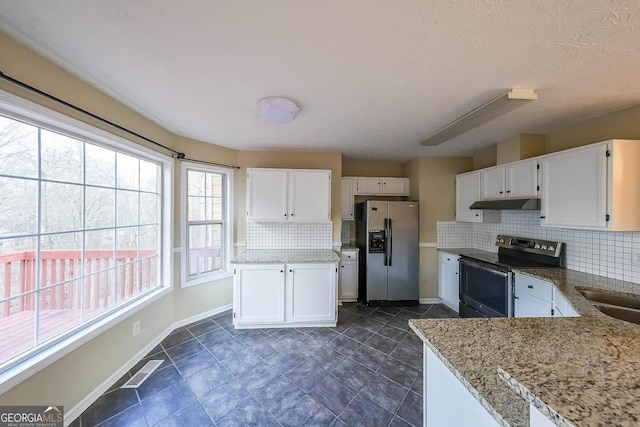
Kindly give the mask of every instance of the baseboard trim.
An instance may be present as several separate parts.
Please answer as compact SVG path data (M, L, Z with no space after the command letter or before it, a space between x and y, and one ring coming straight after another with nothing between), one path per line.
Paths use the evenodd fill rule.
M118 370L111 375L89 394L77 404L69 410L65 412L65 425L68 425L78 417L119 379L127 372L131 369L146 355L175 329L206 318L223 312L232 308L234 304L228 304L223 306L174 322L149 343Z
M419 301L420 304L438 304L442 303L442 300L439 298L420 298Z

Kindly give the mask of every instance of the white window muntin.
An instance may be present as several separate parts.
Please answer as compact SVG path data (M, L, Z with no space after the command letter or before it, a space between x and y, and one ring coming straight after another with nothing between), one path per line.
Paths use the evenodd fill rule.
M181 268L182 287L192 286L224 278L231 277L231 269L233 225L233 169L191 162L183 161L181 169L181 192L182 196L181 205ZM188 221L188 175L189 171L217 174L223 175L222 217L222 221ZM222 263L219 269L198 274L189 275L189 225L210 224L222 223Z
M158 286L126 302L79 326L12 360L0 369L3 386L0 393L14 385L35 369L39 370L59 359L78 346L101 333L107 328L116 324L125 317L147 305L171 290L170 281L172 277L171 246L173 239L172 213L173 197L173 158L98 128L12 94L0 90L0 113L11 118L92 144L155 163L161 168L157 182L160 195L159 208L159 226Z

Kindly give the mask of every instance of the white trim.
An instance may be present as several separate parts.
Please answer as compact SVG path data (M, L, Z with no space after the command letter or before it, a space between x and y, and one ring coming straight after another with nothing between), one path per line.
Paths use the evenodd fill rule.
M440 304L444 302L439 298L420 298L419 301L420 304Z
M121 310L83 329L54 345L46 349L35 354L19 364L0 375L0 395L4 393L52 364L99 335L127 318L171 292L172 288L166 287L150 295L127 306L125 311Z
M234 329L250 329L273 328L289 328L312 327L312 328L319 327L336 327L337 323L334 321L327 321L323 322L306 322L284 323L280 322L272 323L246 324L238 325L234 324Z
M427 242L420 242L419 245L419 247L436 248L437 248L437 243Z
M185 161L181 163L181 194L180 207L181 217L180 221L181 239L181 247L185 249L181 251L181 259L180 286L184 288L223 279L232 276L231 260L234 256L233 245L234 219L234 174L233 170L225 167L220 167ZM224 262L224 266L219 270L210 273L200 274L192 278L187 277L187 255L188 251L187 246L187 172L189 170L197 170L209 173L216 173L224 175L225 186L223 203L225 208L224 227L224 246L223 250Z
M173 261L171 255L172 243L174 239L173 228L174 161L172 157L144 146L140 144L48 108L0 89L0 111L8 116L34 125L46 129L115 151L130 154L140 159L157 163L160 169L161 200L159 256L159 270L161 281L149 294L136 301L113 308L113 312L104 317L80 325L69 335L49 345L42 345L20 355L12 362L7 363L8 369L0 374L0 395L68 354L90 340L146 306L172 291L173 285Z
M234 247L244 247L246 246L246 242L235 242L234 245Z
M77 404L68 411L65 412L65 420L73 421L81 415L92 404L101 396L118 380L130 370L175 329L203 319L223 312L232 308L232 304L228 304L212 310L175 322L162 332L154 339L128 361L119 369L111 375Z
M340 248L340 246L341 248L343 243L340 241L338 242L333 242L332 246L335 248L336 247Z

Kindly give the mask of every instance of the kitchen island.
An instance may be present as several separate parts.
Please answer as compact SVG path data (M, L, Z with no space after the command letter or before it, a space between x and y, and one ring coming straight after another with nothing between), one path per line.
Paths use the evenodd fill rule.
M529 426L530 405L555 424L561 426L591 426L640 425L640 326L609 317L601 313L578 292L577 288L605 289L640 294L640 285L569 270L547 269L523 269L516 272L554 283L581 316L568 318L515 318L410 320L410 326L425 343L425 354L431 351L495 420L497 426Z
M233 323L236 328L301 327L335 327L337 323L337 279L339 255L331 249L296 250L248 250L234 258L231 262L234 268Z

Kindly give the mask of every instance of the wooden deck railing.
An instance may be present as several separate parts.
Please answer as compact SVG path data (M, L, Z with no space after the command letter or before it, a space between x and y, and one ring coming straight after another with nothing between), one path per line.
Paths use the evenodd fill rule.
M40 251L40 289L37 293L36 281L37 265L36 251L25 251L0 254L0 271L4 270L1 277L3 292L2 317L36 308L36 298L40 298L40 309L100 309L114 306L116 301L124 301L155 285L157 281L157 253L154 249L137 251L138 250L116 250L115 252L107 250L88 250L84 252L85 261L84 272L82 265L82 250ZM24 295L19 298L7 299L18 295ZM81 276L86 276L82 281Z

